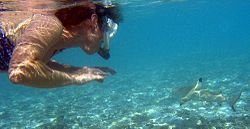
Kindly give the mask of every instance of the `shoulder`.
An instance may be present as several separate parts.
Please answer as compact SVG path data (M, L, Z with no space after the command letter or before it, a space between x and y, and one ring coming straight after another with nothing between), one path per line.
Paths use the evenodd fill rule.
M1 19L0 23L1 27L4 31L7 37L15 42L15 41L21 34L31 19L33 13L20 11L3 11L5 12L0 12L0 19Z
M6 12L2 12L0 13L1 23L4 24L11 24L15 25L18 24L24 20L30 18L33 14L33 13L25 11L26 12L22 11L4 11Z

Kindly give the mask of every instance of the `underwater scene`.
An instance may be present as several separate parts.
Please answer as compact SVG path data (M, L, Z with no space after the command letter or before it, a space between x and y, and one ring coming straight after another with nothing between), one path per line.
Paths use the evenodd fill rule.
M0 129L7 129L113 129L250 129L250 21L250 0L128 0L111 1L119 4L123 19L119 26L117 34L110 43L110 60L105 60L96 54L91 56L86 54L80 49L76 48L68 49L52 57L59 62L76 66L103 66L115 69L117 73L106 78L103 83L93 82L84 85L70 86L58 88L46 89L33 88L20 85L15 85L10 82L6 73L0 73Z

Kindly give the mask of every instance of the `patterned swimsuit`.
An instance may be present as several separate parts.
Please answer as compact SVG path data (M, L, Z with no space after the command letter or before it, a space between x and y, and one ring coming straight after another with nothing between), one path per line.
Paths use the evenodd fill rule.
M13 42L7 37L6 36L4 31L1 27L0 25L0 71L7 71L9 67L9 63L11 58L14 47L15 47Z

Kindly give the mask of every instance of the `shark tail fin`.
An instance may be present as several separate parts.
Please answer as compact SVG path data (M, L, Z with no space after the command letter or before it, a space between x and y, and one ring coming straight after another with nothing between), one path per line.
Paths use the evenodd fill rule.
M240 92L236 95L234 95L234 96L230 98L229 103L230 106L235 113L236 109L235 106L238 101L239 100L242 93L242 91Z

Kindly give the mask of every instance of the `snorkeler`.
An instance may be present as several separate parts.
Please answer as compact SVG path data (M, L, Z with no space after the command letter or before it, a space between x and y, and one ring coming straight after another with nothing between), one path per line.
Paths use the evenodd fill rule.
M71 6L54 10L44 11L31 10L25 11L11 11L5 10L0 13L0 71L8 72L9 79L12 83L42 88L49 88L70 85L80 85L94 80L101 82L110 74L116 73L113 69L105 67L82 67L84 68L60 64L51 59L52 56L67 48L79 47L88 54L92 54L97 53L105 59L109 59L109 40L115 33L120 21L120 17L117 6L113 5L106 5L100 2L95 2L87 0L82 0Z

